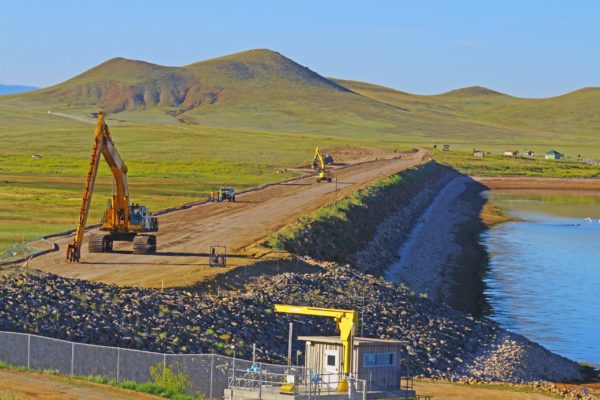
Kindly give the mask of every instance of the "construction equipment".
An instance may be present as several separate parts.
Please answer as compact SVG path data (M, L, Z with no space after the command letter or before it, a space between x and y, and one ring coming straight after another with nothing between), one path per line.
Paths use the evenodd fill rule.
M325 159L321 153L318 146L313 156L312 165L313 169L317 172L317 182L324 182L322 181L332 182L332 174L327 168Z
M345 392L348 390L348 377L351 371L352 349L352 343L357 326L358 314L355 310L345 310L303 306L299 306L276 304L274 310L275 312L296 314L328 317L332 317L336 323L336 327L340 334L340 339L342 343L344 356L343 361L343 373L345 377L338 384L337 390Z
M221 202L227 200L230 202L235 202L236 200L236 196L235 191L232 187L229 187L225 188L220 188L218 192L217 202Z
M209 259L209 267L226 267L227 263L227 250L226 246L215 245L210 246Z
M85 184L81 208L75 237L72 244L69 244L67 251L67 262L79 262L87 218L89 211L101 154L109 165L113 175L113 195L101 220L101 233L91 235L88 248L89 252L111 252L115 241L126 241L133 242L133 252L137 254L150 254L156 252L156 236L145 234L149 232L158 232L158 221L147 208L138 204L130 204L127 177L127 168L116 148L104 119L104 113L99 111L88 172Z

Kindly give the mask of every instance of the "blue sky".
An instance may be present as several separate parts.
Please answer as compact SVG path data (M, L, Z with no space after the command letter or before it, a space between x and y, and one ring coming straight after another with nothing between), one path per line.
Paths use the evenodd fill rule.
M120 56L167 65L183 65L218 56L254 48L267 48L278 51L323 75L372 82L415 93L434 94L465 86L479 85L522 97L542 97L558 95L586 86L600 86L600 1L513 1L509 0L451 1L416 0L406 1L314 1L310 0L286 1L116 1L104 0L100 2L66 1L0 0L0 83L48 86L65 80L112 57Z

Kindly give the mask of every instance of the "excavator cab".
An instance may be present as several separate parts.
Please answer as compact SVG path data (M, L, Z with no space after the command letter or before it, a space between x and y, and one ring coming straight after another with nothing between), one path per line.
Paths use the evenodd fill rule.
M138 204L134 204L130 206L130 225L140 226L140 232L158 232L158 219L155 217L153 217L149 210L144 206Z

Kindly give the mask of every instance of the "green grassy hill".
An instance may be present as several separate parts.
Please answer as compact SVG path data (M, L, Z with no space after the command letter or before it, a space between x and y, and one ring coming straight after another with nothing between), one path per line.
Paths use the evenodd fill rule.
M444 94L428 96L415 95L380 86L355 81L335 80L340 84L360 94L379 101L432 117L449 118L471 123L495 127L504 130L518 131L524 134L513 145L524 143L531 139L530 144L535 145L536 140L561 141L565 144L585 146L590 145L597 146L600 127L600 88L585 88L560 96L550 98L534 99L517 98L482 87L473 87L458 89ZM491 143L486 138L473 135L473 143ZM557 139L556 134L561 134Z
M93 114L99 110L108 111L108 121L120 152L129 166L132 199L155 209L197 200L219 185L232 185L240 188L290 177L290 172L278 173L287 168L308 164L315 146L326 148L354 146L402 149L450 142L452 149L468 151L475 147L496 153L513 148L529 148L541 154L552 147L568 155L600 159L600 88L591 88L548 99L520 99L479 87L466 88L435 96L416 95L366 83L326 78L276 52L268 50L252 50L180 67L170 67L120 58L112 59L58 85L27 93L0 96L0 227L0 248L17 241L74 227L93 134ZM110 193L109 169L102 164L90 222L96 221ZM43 158L32 158L32 154L40 154Z
M429 144L441 141L453 143L466 149L484 145L518 147L546 146L554 147L569 146L569 150L579 148L600 148L600 113L596 112L600 104L600 88L589 88L549 99L521 99L480 87L458 89L444 94L431 96L416 95L366 83L326 78L274 51L258 49L200 62L181 67L170 67L121 58L114 58L58 85L29 93L0 97L0 113L8 109L35 112L53 111L73 115L91 115L99 109L106 111L116 121L139 124L188 124L275 132L314 133L352 138L368 138L385 143ZM23 125L15 120L14 126Z

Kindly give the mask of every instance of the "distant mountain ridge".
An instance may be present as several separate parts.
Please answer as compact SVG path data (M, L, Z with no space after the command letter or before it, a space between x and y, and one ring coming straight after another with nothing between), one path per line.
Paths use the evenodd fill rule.
M12 94L16 94L21 93L33 91L39 89L38 87L22 85L8 85L0 84L0 95Z
M266 49L255 49L178 67L157 65L148 62L121 58L113 58L57 85L27 93L2 96L0 104L23 107L36 111L53 110L75 115L90 115L100 108L124 122L163 123L183 123L236 128L294 132L312 132L362 135L372 130L382 133L396 135L407 132L426 141L432 135L453 138L474 135L502 140L506 137L534 136L541 141L557 133L575 135L580 143L600 131L600 88L586 88L552 98L536 99L518 98L479 86L467 87L436 95L418 95L368 83L325 77L277 52Z

